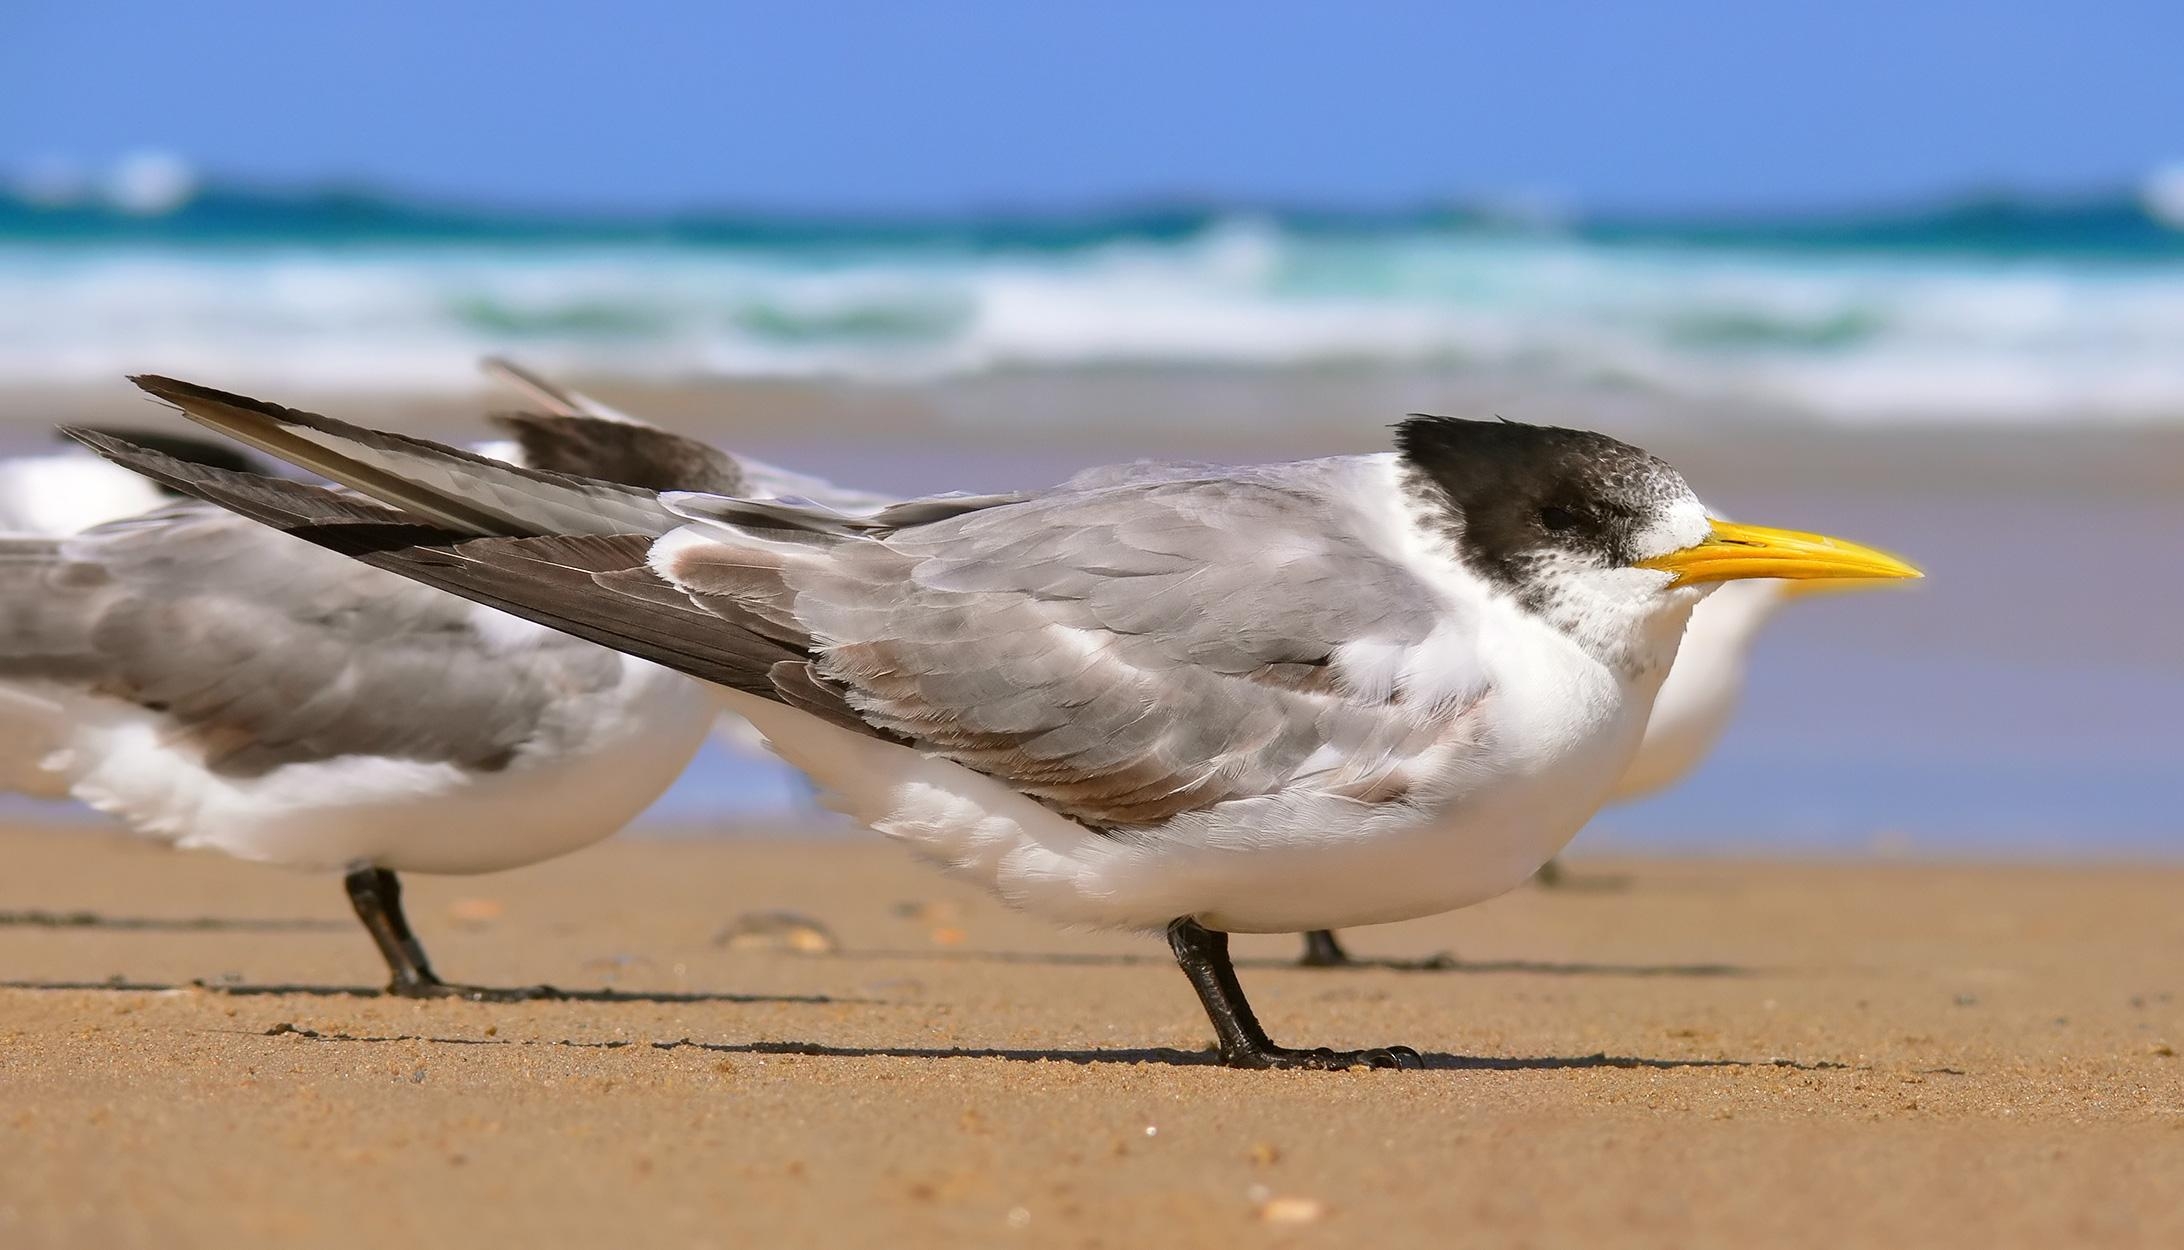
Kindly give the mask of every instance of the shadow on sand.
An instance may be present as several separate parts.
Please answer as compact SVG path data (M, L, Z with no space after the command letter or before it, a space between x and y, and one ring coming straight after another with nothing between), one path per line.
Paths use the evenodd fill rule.
M0 912L0 927L95 929L160 932L255 932L330 931L354 928L354 922L348 920L305 918L170 917L108 916L88 911L68 911L23 910Z
M820 994L794 995L705 992L626 991L610 989L564 990L551 987L529 987L505 992L511 997L475 999L456 997L407 1001L438 1001L504 1004L510 1002L561 1002L655 1004L733 1003L737 1004L884 1005L885 1000L839 997ZM92 991L166 993L197 991L234 997L285 996L366 998L391 998L382 987L311 984L210 982L201 980L178 983L132 981L118 976L100 981L0 980L0 989L39 991Z
M1525 974L1561 976L1710 978L1753 975L1754 970L1730 964L1626 964L1516 960L1465 960L1445 954L1413 959L1352 956L1348 964L1333 968L1307 968L1293 959L1274 957L1235 958L1237 969L1297 970L1329 975L1348 970L1490 974ZM846 949L831 957L1089 967L1102 966L1140 966L1173 968L1174 960L1165 954L1141 954L907 949Z
M1081 1064L1117 1064L1220 1068L1214 1051L1185 1051L1168 1048L1052 1049L847 1046L795 1041L732 1043L701 1042L689 1039L662 1041L477 1038L442 1037L416 1034L373 1036L323 1032L278 1023L263 1034L331 1044L425 1044L463 1046L540 1046L606 1050L645 1046L660 1050L693 1049L718 1054L797 1056L825 1058L891 1058L929 1060L993 1059L1015 1062L1055 1062ZM1852 1065L1831 1061L1802 1062L1788 1059L1670 1059L1597 1053L1583 1056L1463 1056L1439 1052L1422 1054L1425 1070L1522 1072L1579 1069L1625 1069L1658 1070L1719 1068L1784 1069L1803 1071L1847 1070Z

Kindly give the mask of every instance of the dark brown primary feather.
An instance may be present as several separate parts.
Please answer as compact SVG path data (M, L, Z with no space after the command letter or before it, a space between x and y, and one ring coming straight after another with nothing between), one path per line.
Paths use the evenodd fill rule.
M141 389L176 406L188 418L283 460L445 528L475 534L663 532L678 523L650 491L591 478L517 466L424 440L366 427L189 382L145 374L132 379Z
M232 440L191 436L187 434L134 428L102 427L87 427L184 461L237 471L268 473L273 471L270 464L251 456Z
M803 659L800 653L745 630L726 628L720 618L693 605L687 595L676 595L643 564L652 539L642 535L474 539L448 546L392 544L360 549L313 534L303 535L383 569L707 681L777 698L770 672L778 662Z
M644 425L579 414L506 413L493 415L492 422L509 432L521 448L526 466L604 480L655 491L689 491L728 495L746 494L749 484L739 462L731 455L703 442Z
M718 683L772 695L766 672L783 659L801 659L800 653L722 627L721 620L660 580L644 566L650 535L584 535L483 538L415 522L402 513L345 496L327 488L186 464L105 436L75 434L103 456L189 494L362 562L612 648Z

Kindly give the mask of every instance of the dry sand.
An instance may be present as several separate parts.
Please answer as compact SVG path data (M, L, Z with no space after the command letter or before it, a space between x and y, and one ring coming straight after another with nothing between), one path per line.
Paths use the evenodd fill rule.
M1059 934L865 841L621 842L518 874L410 881L411 911L444 974L483 982L611 988L628 999L512 1005L392 1002L367 991L379 968L334 883L74 830L0 833L0 1089L0 1246L505 1245L819 1246L1518 1245L2184 1246L2184 869L1580 862L1576 889L1526 891L1456 916L1355 934L1362 954L1461 954L1454 971L1286 969L1289 940L1242 939L1246 984L1278 1039L1319 1044L1410 1043L1431 1054L1430 1072L1230 1072L1207 1063L1208 1030L1183 981L1150 939ZM739 914L775 908L808 913L840 938L833 955L722 947L714 937ZM28 909L94 912L104 924L26 923Z

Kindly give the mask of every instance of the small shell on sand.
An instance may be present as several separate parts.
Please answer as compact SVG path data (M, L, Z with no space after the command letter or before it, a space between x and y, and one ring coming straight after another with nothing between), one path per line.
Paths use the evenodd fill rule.
M714 936L712 944L734 950L758 950L791 952L803 954L828 954L839 950L840 943L823 924L809 917L793 912L773 911L748 913L734 919Z
M1325 1204L1315 1199L1292 1196L1277 1196L1267 1200L1259 1207L1259 1217L1262 1222L1278 1225L1298 1225L1318 1222L1327 1213Z

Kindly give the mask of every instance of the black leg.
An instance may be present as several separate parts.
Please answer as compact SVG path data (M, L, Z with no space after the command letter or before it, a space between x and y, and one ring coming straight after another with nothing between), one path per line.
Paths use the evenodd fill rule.
M356 914L374 940L390 970L391 978L386 993L397 997L420 998L456 997L480 1001L508 1001L559 996L550 986L502 990L451 984L441 980L432 968L402 909L400 884L395 872L378 868L357 868L346 875L344 884Z
M1229 1066L1255 1069L1294 1068L1333 1070L1359 1066L1382 1067L1423 1066L1418 1054L1406 1046L1342 1052L1327 1049L1301 1050L1275 1046L1257 1021L1245 997L1229 957L1227 934L1207 929L1188 918L1172 921L1166 933L1180 968L1190 980L1216 1032L1221 1059Z
M1331 930L1313 930L1304 934L1304 950L1299 960L1299 966L1317 968L1343 967L1352 965L1353 961Z
M1534 882L1542 888L1557 888L1565 882L1566 874L1558 858L1553 858L1541 866L1535 874Z
M389 968L392 977L387 992L399 996L429 996L445 985L432 970L427 958L408 924L401 905L399 880L393 872L376 868L357 868L346 876L344 884L355 912L372 937Z

